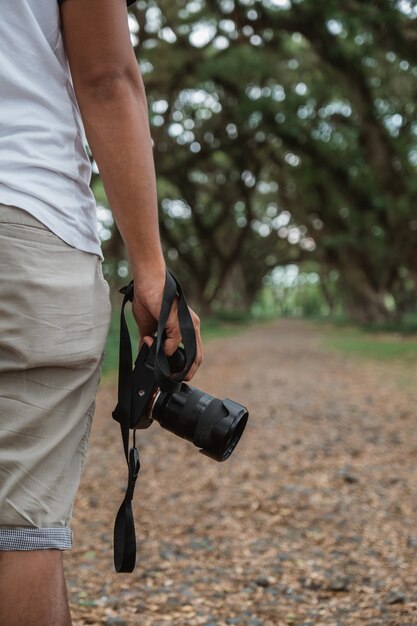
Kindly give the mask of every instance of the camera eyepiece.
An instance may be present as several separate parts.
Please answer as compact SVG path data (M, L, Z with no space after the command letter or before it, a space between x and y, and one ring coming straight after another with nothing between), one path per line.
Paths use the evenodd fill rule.
M244 406L228 399L221 400L193 387L182 383L180 390L174 393L160 392L154 401L151 417L160 423L161 427L193 443L205 455L217 461L224 461L229 457L239 441L248 420L248 411Z

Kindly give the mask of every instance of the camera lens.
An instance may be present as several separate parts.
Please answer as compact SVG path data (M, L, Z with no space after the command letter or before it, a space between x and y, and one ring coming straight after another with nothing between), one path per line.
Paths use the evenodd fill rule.
M191 442L204 454L217 461L224 461L229 457L239 441L247 422L248 412L244 406L228 399L221 400L183 383L180 390L174 393L160 392L153 405L152 416L162 427Z

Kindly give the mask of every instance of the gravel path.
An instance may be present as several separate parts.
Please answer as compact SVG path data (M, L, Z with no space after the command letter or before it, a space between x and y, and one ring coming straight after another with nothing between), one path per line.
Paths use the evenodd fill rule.
M417 626L417 483L415 467L417 461L416 394L413 374L400 364L367 362L325 350L318 327L297 321L280 321L255 327L237 337L209 341L205 350L205 361L193 384L221 397L228 396L249 406L251 416L243 439L229 461L220 464L205 458L193 446L154 426L141 433L141 469L135 502L138 554L136 571L132 574L114 574L112 559L112 529L115 514L123 496L126 474L117 424L110 418L116 395L115 387L104 387L100 390L87 463L76 505L74 524L75 548L66 555L66 567L75 626L90 624L157 626L229 626Z

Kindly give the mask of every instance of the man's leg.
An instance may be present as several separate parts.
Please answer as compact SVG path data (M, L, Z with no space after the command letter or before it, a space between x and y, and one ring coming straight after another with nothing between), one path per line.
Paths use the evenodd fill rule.
M71 548L72 536L70 527L73 505L84 463L104 347L111 314L108 286L102 274L100 258L69 246L22 209L0 204L0 626L67 626L71 624L62 565L62 551Z
M71 626L71 620L62 563L62 552L58 550L35 550L31 551L0 551L0 624L6 626Z

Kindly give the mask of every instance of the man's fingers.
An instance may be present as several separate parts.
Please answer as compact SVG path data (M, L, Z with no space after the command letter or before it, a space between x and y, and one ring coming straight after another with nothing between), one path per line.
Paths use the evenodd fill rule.
M178 304L176 299L173 304L167 321L165 330L166 334L166 338L164 342L164 350L167 356L172 356L177 349L181 343L182 339L179 323L178 316Z
M191 367L191 368L184 380L191 380L203 361L203 355L197 351L197 355L195 360Z
M182 341L181 332L178 317L178 301L175 300L171 309L165 328L166 338L164 342L164 351L168 357L173 355L180 345ZM145 342L150 349L154 341L153 333L157 322L150 316L145 314L144 310L140 302L136 304L134 312L141 334L140 339L139 350ZM189 308L196 335L196 357L185 379L185 380L190 381L201 364L203 359L202 341L200 331L200 320L193 310Z
M203 354L202 341L200 331L200 320L198 316L190 309L190 311L196 335L196 357L194 362L192 366L185 379L187 381L191 380L201 364L203 360Z
M182 339L180 333L176 333L176 334L168 338L164 341L164 350L167 356L169 357L173 355L178 348L181 343Z
M171 356L179 346L182 340L178 319L177 302L175 302L168 319L166 328L167 338L164 343L164 349L168 357ZM185 380L190 381L201 364L203 360L203 354L202 341L200 331L200 318L190 309L189 309L192 319L196 336L196 358L185 379Z
M142 341L144 342L150 349L154 341L154 338L151 336L145 336Z

